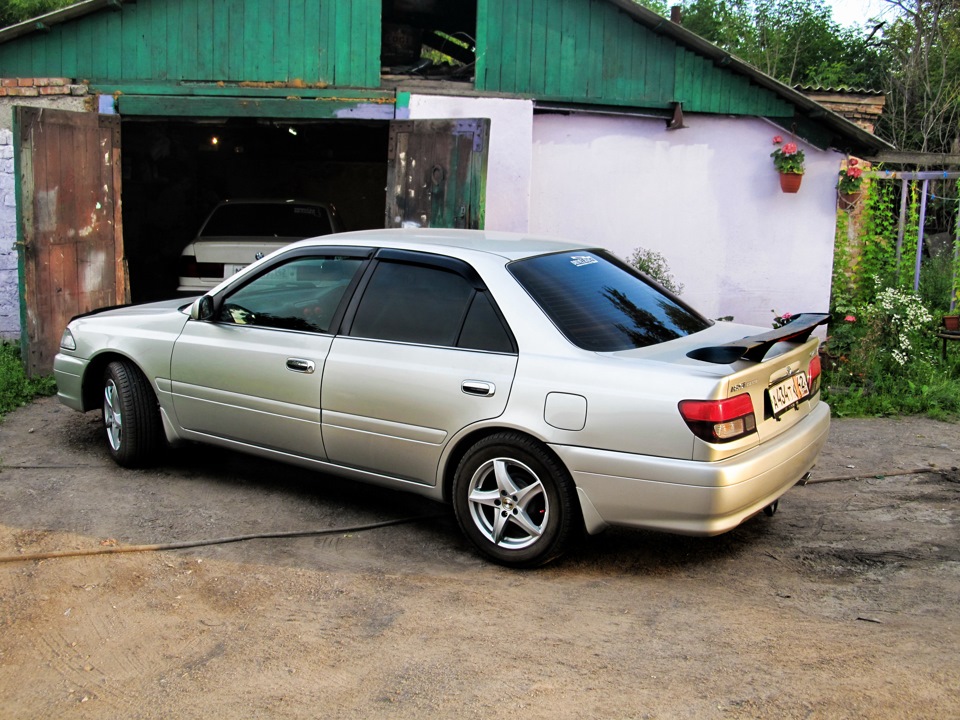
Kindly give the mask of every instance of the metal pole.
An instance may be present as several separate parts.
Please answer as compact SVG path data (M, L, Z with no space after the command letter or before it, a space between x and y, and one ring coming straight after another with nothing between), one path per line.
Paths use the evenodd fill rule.
M951 296L949 310L952 314L956 308L957 298L957 268L960 263L960 201L958 201L958 210L955 225L954 262L952 277ZM957 183L958 190L960 190L960 183Z

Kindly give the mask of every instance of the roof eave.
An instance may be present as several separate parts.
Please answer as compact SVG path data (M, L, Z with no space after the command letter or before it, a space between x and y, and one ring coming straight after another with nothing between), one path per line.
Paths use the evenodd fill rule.
M0 29L0 44L7 42L16 38L36 32L41 32L54 25L68 21L108 7L119 10L125 0L83 0L67 7L22 22L5 28Z
M631 0L607 0L654 32L667 36L697 53L712 60L716 64L745 76L758 85L773 92L796 107L806 117L825 126L838 136L834 143L837 148L846 152L863 153L878 153L882 151L895 150L895 146L867 131L789 86L777 80L680 25L669 20Z

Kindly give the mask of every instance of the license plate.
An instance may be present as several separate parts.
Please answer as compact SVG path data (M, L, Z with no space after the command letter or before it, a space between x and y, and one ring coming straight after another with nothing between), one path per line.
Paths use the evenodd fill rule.
M776 417L793 407L809 395L809 389L805 372L800 372L783 379L772 386L768 389L774 416Z
M230 277L246 267L246 264L224 264L224 279Z

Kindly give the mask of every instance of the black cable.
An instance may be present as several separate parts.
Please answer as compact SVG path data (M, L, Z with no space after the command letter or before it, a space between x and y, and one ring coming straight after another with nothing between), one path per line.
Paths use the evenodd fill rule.
M358 532L376 529L384 527L444 517L444 514L433 514L409 517L355 526L328 529L261 533L213 539L144 545L118 546L81 550L70 550L7 556L0 556L0 563L23 561L34 561L58 558L138 552L149 552L189 548L237 542L256 539L286 538Z

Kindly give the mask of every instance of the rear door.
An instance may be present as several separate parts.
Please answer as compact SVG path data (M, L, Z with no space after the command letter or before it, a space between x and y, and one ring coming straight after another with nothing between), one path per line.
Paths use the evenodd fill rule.
M428 484L435 483L440 456L448 440L465 426L502 414L508 400L517 364L516 345L491 296L472 268L462 262L433 255L391 250L381 251L356 302L348 313L344 333L333 341L324 369L322 401L323 437L330 461Z

